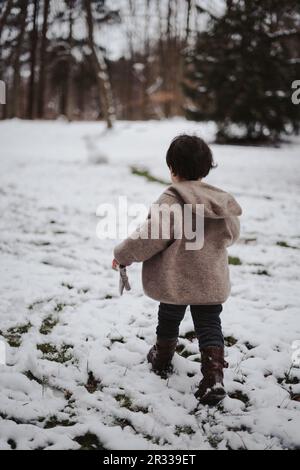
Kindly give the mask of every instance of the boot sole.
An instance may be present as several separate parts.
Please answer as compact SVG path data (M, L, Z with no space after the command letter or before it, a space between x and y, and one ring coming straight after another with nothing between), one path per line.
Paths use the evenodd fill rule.
M174 371L173 366L169 366L166 370L162 370L154 368L152 363L149 359L148 362L151 366L151 371L163 379L166 379L173 374Z
M161 370L153 368L153 365L151 371L163 379L166 379L170 377L174 372L173 367L166 370Z
M195 395L201 405L216 406L225 399L227 395L225 391L221 390L218 392L217 390L213 395L209 395L206 397L200 398L200 399Z
M154 367L150 353L148 353L147 358L148 363L151 364L152 368L151 369L155 374L163 379L166 379L173 374L174 371L173 366L174 365L170 364L165 368L167 369L158 369Z

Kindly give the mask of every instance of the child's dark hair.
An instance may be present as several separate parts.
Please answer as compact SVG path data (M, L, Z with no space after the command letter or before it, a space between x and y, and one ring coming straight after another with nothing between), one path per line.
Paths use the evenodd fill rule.
M184 134L176 137L172 142L168 150L166 159L168 167L172 170L173 174L185 180L197 180L205 177L209 174L210 170L216 167L211 150L204 140L196 136L192 136Z

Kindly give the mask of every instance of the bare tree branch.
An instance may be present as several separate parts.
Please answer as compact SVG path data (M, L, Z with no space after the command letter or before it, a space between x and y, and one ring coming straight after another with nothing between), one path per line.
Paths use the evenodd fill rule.
M1 37L3 28L6 22L6 20L10 12L13 5L13 0L8 0L5 8L4 9L3 13L0 18L0 39Z
M91 53L91 57L96 76L98 87L100 100L103 114L109 129L113 127L114 114L114 110L111 85L108 73L107 65L102 50L98 47L96 48L94 37L94 21L92 11L91 0L84 0L84 5L85 9L88 34L88 42Z

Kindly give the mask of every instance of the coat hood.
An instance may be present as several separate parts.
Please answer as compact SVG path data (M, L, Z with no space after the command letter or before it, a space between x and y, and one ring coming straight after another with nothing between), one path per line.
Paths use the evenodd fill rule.
M170 186L165 193L174 197L174 196L185 204L193 204L193 212L197 213L196 204L204 205L204 215L206 218L217 219L221 219L233 216L239 216L242 214L242 210L240 206L232 195L218 188L199 181L186 181L177 183Z

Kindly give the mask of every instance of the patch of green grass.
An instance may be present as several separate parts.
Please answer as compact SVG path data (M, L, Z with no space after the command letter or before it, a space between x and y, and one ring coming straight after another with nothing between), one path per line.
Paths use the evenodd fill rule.
M73 346L67 345L64 344L59 350L55 345L48 343L37 344L37 349L43 353L43 359L47 359L47 360L63 364L69 361L73 358L70 352L70 349L73 349Z
M279 241L275 244L280 247L294 249L298 249L298 247L292 246L287 243L288 242L283 241Z
M76 423L69 420L59 420L56 416L51 416L45 423L44 425L44 429L52 429L58 426L68 427L73 426L76 424Z
M42 343L44 344L39 344L37 345L37 349L41 351L44 355L53 354L57 353L58 350L57 350L56 346L52 345L49 343Z
M29 330L32 326L30 322L29 322L26 324L14 327L9 329L8 332L14 334L18 334L22 335L28 333Z
M186 350L184 350L180 353L181 357L187 358L186 359L190 357L193 353L192 353L185 349Z
M286 384L295 385L299 385L300 383L300 381L298 377L294 376L294 377L291 376L286 378Z
M245 379L242 377L235 377L233 381L242 385L246 384L245 383Z
M6 333L0 332L0 333L6 340L10 347L17 348L21 346L22 340L22 336L27 333L32 326L30 322L26 324L9 328Z
M17 424L17 425L28 424L23 420L19 419L15 417L2 412L0 412L0 418L4 420L9 420Z
M217 450L219 445L222 441L223 440L219 437L211 435L212 436L208 436L208 441L212 448L216 450Z
M119 426L123 429L129 426L129 427L133 428L132 424L128 419L124 418L120 418L116 417L116 419L115 417L113 423L115 426Z
M118 338L110 338L111 344L113 344L117 342L118 343L125 344L125 340L124 337L120 337Z
M24 374L30 381L34 381L41 385L44 385L45 383L44 381L38 378L29 370L24 373Z
M55 306L54 311L56 312L60 312L68 305L63 303L59 303Z
M195 357L193 360L193 362L201 363L201 361L200 357Z
M285 372L284 377L276 379L278 380L276 381L280 384L294 385L298 385L300 383L300 379L294 375L293 376L292 370L292 366L288 372Z
M51 298L50 298L43 300L39 300L34 302L28 306L28 310L35 310L33 309L41 305L45 302L49 302L53 299Z
M229 265L240 266L242 265L242 262L239 257L237 257L229 256L228 261Z
M226 348L227 347L231 347L237 344L238 342L238 340L232 336L228 336L224 338Z
M8 336L1 335L4 336L6 340L10 347L15 348L19 348L21 345L21 341L22 343L21 337L6 335Z
M42 241L34 241L32 242L31 243L31 244L36 246L43 247L50 246L51 244L50 242Z
M106 450L96 435L91 433L86 433L85 435L76 437L74 440L76 442L80 445L80 450Z
M149 434L144 434L143 437L148 441L155 445L163 445L167 443L164 439L162 440L161 440L157 437L152 436Z
M89 290L88 288L80 288L82 289L78 289L78 293L81 294L86 294L90 291Z
M266 270L258 270L255 274L257 275L271 277L270 273Z
M148 408L136 405L134 405L131 407L131 411L138 413L139 412L144 414L148 414L149 413L149 409Z
M134 404L131 398L125 395L125 393L120 393L114 397L116 401L120 404L120 406L129 410L135 413L139 412L144 414L148 414L149 412L148 408Z
M44 335L46 335L50 334L53 329L58 323L58 319L53 317L54 316L49 315L46 319L44 319L40 328L39 332Z
M188 351L184 345L180 344L176 347L176 351L181 357L188 358L192 353Z
M63 281L61 285L63 285L61 286L67 288L69 290L75 289L73 288L75 287L70 284L64 282Z
M144 168L136 167L137 166L132 166L131 168L131 172L133 175L142 177L146 179L147 181L152 182L159 183L163 185L170 185L170 182L167 181L156 177L151 174L148 169Z
M131 411L134 413L141 413L145 414L149 413L149 409L142 406L136 405L132 402L131 398L124 394L120 394L115 396L115 400L120 404L121 408L126 408L126 409Z
M193 341L196 337L196 335L194 331L189 331L191 332L188 332L182 337L190 341Z
M236 390L236 391L229 393L228 395L231 399L235 399L240 401L247 405L249 404L249 397L241 391L240 390Z
M235 426L237 427L233 426L231 427L230 425L227 429L229 430L227 431L238 432L246 432L251 433L251 428L244 425L239 426L241 427Z
M257 238L254 237L250 238L245 238L240 240L242 241L246 244L253 244L257 242Z
M131 398L127 396L124 394L119 394L115 396L115 400L121 405L119 406L129 409L131 409L133 405L132 402Z
M185 434L190 436L191 435L195 434L195 431L189 426L176 426L175 429L175 435L179 437L181 434Z

